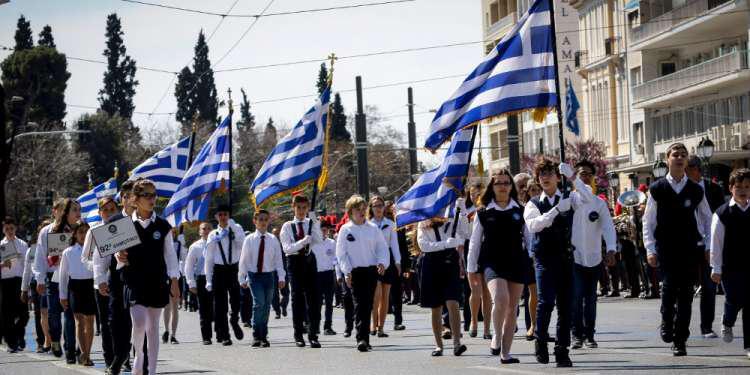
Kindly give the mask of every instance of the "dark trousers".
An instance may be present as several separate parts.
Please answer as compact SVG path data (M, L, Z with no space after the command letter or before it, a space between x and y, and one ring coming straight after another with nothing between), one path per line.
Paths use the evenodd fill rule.
M571 308L573 277L573 260L562 258L555 259L536 259L535 266L536 281L538 292L537 323L535 335L542 342L546 342L549 337L548 331L553 309L557 306L556 348L567 348L570 344Z
M529 310L530 304L530 291L528 285L525 285L521 298L522 298L522 303L524 310L525 324L527 332L531 327L532 322L531 315Z
M573 285L572 316L572 336L579 340L588 339L593 339L595 330L597 295L596 290L601 266L585 267L574 263Z
M342 294L342 302L344 311L345 329L346 332L350 332L353 330L354 322L354 311L353 296L352 289L347 286L345 282L341 282Z
M317 266L314 254L310 253L309 255L294 255L288 256L291 288L291 300L293 316L294 337L298 339L303 336L305 320L309 322L308 333L309 339L317 339L320 328L320 295L317 284Z
M206 275L200 275L196 277L197 297L197 301L201 334L203 340L211 340L212 336L213 308L213 293L206 290Z
M320 300L319 304L324 307L324 329L332 329L333 299L335 283L335 270L330 270L328 271L318 272L317 275L318 288L320 292Z
M745 270L738 272L728 272L724 269L722 277L722 285L725 292L725 306L722 324L728 327L733 327L737 319L740 310L742 310L743 336L743 345L745 349L750 349L750 309L748 308L750 303L750 277Z
M103 296L97 291L94 292L97 305L97 312L101 322L100 329L101 333L102 351L106 366L108 367L112 362L114 357L113 341L110 327L108 323L110 299L110 296Z
M123 287L117 283L110 282L109 315L109 325L112 339L113 357L111 367L114 372L119 372L123 365L128 359L130 355L131 344L132 324L129 309L125 307L125 303L123 297Z
M663 278L661 294L661 306L662 324L666 331L672 331L675 343L685 343L690 335L689 329L694 291L694 286L697 279L697 264L689 265L682 265L671 268L662 268L662 274Z
M45 340L45 338L42 326L42 317L41 313L42 307L42 303L41 299L44 298L38 294L36 290L37 281L31 281L29 288L30 295L30 299L34 309L34 315L36 338L36 342L38 347L43 347Z
M700 283L701 287L700 292L700 325L701 333L705 334L713 331L713 324L715 317L715 305L717 284L716 284L710 279L711 269L710 264L704 258L700 267Z
M236 325L239 321L240 295L240 289L237 277L238 273L238 265L220 265L216 264L214 270L212 283L214 298L214 322L217 341L222 342L230 339L229 324ZM228 310L228 304L231 308L231 314L228 322L227 318Z
M285 311L289 303L290 293L290 289L288 279L288 277L285 278L286 283L283 289L275 289L273 294L272 307L276 314L280 316L282 309ZM278 283L278 275L276 275L276 280Z
M75 358L76 344L75 323L72 309L63 310L59 298L59 284L55 282L47 282L48 313L50 332L53 342L59 342L61 335L64 337L64 349L67 358ZM63 324L63 316L64 318L64 327Z
M361 267L353 269L351 273L351 278L354 314L354 323L357 341L364 341L369 343L369 333L374 295L378 279L377 268L373 266L369 267Z
M248 289L240 288L239 292L240 294L240 320L244 323L248 324L252 324L253 320L254 308L254 302L251 289L249 287Z
M400 274L397 280L398 281L391 285L389 300L390 298L390 304L394 317L394 326L403 324L402 306L403 304L403 285L405 281Z
M621 252L627 275L630 287L630 294L633 296L638 296L641 290L640 283L640 266L637 251L634 244L628 240L620 240L622 244L622 250Z
M15 348L25 347L24 341L25 328L29 318L27 305L22 302L20 298L21 284L22 279L19 276L0 280L0 307L2 310L2 328L1 330L3 338L8 347Z
M268 320L274 291L277 285L275 276L273 272L266 272L254 273L250 272L248 277L249 279L249 287L252 291L253 303L253 336L255 340L267 339L268 333Z

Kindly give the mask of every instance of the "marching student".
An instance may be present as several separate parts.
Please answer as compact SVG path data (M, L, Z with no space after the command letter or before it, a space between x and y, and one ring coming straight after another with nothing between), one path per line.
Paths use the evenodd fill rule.
M207 283L206 289L213 293L214 303L214 322L217 342L225 346L232 345L229 329L230 324L237 340L241 340L245 337L239 322L240 296L240 288L237 277L239 259L245 237L243 228L229 217L230 207L226 205L220 205L215 213L215 217L218 222L218 227L209 236L206 252L204 265ZM228 305L231 306L231 314L228 321Z
M747 231L750 225L750 169L742 168L734 170L730 175L729 186L732 197L730 201L719 207L712 217L710 255L712 271L711 279L716 283L721 283L725 292L725 307L722 322L723 326L722 330L723 340L728 343L732 341L734 337L732 329L736 321L739 310L742 310L743 335L744 341L743 345L748 359L750 359L750 275L748 271L750 264L750 256L747 243Z
M336 281L335 266L337 261L335 252L336 248L336 243L333 239L329 238L329 233L332 228L332 224L323 218L320 222L323 241L312 246L311 249L315 256L317 268L317 285L321 296L320 303L324 308L324 335L335 335L337 334L332 328L333 302L333 294Z
M710 251L708 244L706 244L705 257L701 260L700 277L700 323L701 335L705 338L709 339L719 337L713 330L713 323L715 316L716 283L711 280ZM703 190L712 213L725 203L724 193L722 188L717 184L703 177L702 163L701 158L696 155L691 155L687 161L686 175L694 182L701 186Z
M276 315L274 319L280 319L282 315L285 317L287 316L287 307L289 303L290 294L290 290L288 278L288 273L285 279L285 283L284 287L274 292L274 297L272 303L272 307ZM278 239L280 235L280 227L274 227L270 232ZM285 271L287 270L287 260L286 255L282 250L282 261L284 265Z
M88 263L82 260L82 248L90 226L84 221L80 221L72 226L71 246L64 250L61 258L59 271L60 277L60 302L65 310L72 310L75 319L77 339L81 352L77 363L89 367L95 365L90 357L94 333L94 322L97 306L94 295L95 291L93 277L93 272Z
M287 271L290 277L294 332L294 338L297 348L306 346L303 336L305 320L309 320L308 337L311 348L320 348L318 337L320 325L320 293L317 286L317 266L315 254L311 253L310 246L319 243L323 240L319 222L313 212L308 212L310 208L309 199L303 195L295 195L292 199L292 205L294 213L294 219L284 223L280 233L280 239L283 251L287 254L288 267Z
M492 335L490 329L492 322L492 298L485 278L482 270L478 270L467 274L467 281L469 290L464 290L465 297L464 312L464 331L468 325L469 337L477 337L480 308L483 319L483 339L492 339ZM477 205L481 198L482 193L481 189L482 187L481 182L470 186L467 192L468 200L466 204L468 207L466 212L470 230L472 229L476 216ZM468 249L472 232L465 241L465 247ZM468 251L465 251L466 263L468 266ZM469 315L467 320L467 311Z
M370 349L368 332L378 277L385 274L385 265L389 263L390 254L381 229L371 222L367 221L365 216L366 204L365 200L359 195L354 195L347 200L345 207L350 220L340 228L336 245L336 256L347 286L352 290L354 313L354 325L356 329L357 349L361 352L365 352Z
M118 252L116 256L119 268L123 269L124 294L125 300L130 308L135 355L134 374L144 373L144 339L148 339L148 374L155 374L158 360L159 342L159 318L164 307L169 303L169 299L181 296L178 283L179 275L179 267L172 241L168 237L172 228L168 222L155 214L156 187L152 181L144 179L136 181L133 188L136 209L133 213L132 218L141 243L126 250Z
M606 201L594 196L590 188L596 173L595 165L587 160L581 160L575 164L578 177L585 185L583 190L577 187L571 194L572 204L574 210L573 217L571 243L574 249L573 299L572 304L572 334L575 339L571 349L579 349L583 347L592 348L599 347L594 338L596 318L597 286L602 269L602 238L606 247L606 258L604 262L607 267L615 266L615 255L617 251L617 238L612 218Z
M185 263L185 275L190 292L197 297L199 317L199 321L203 345L212 345L213 300L212 293L206 289L207 280L205 274L205 257L208 237L213 228L211 224L206 221L200 224L198 233L201 238L191 245Z
M385 217L385 202L383 198L379 196L373 196L370 200L367 211L367 217L368 221L380 229L388 247L390 262L384 274L378 277L378 281L374 296L374 301L372 312L371 334L377 334L378 337L389 337L384 331L384 324L388 310L391 284L392 285L400 281L399 275L401 274L401 255L396 230L396 224L391 220Z
M660 178L649 186L650 197L647 202L643 220L643 236L649 266L660 269L663 278L661 298L661 339L667 343L673 343L672 350L674 356L685 356L691 315L694 286L698 280L698 270L704 255L703 249L710 234L711 212L702 188L686 176L685 170L689 154L685 144L676 143L669 146L666 151L667 163L669 171L665 178Z
M456 207L462 207L457 223L455 216L442 223L440 219L424 220L418 225L417 242L422 254L421 264L419 273L420 307L431 309L431 324L437 347L432 351L431 356L443 356L443 337L441 333L443 307L446 306L453 340L453 351L455 356L459 356L467 350L466 346L461 344L459 303L462 293L462 279L465 275L463 261L464 239L459 235L466 232L465 205L461 202L464 198L457 198Z
M570 246L571 227L573 215L569 212L573 203L571 198L566 198L557 188L561 179L560 172L572 181L578 190L587 189L579 179L575 178L573 169L565 163L558 165L550 159L542 158L535 165L535 178L544 190L540 196L531 198L524 208L524 217L529 235L533 237L531 244L535 265L535 272L538 297L535 351L536 360L540 363L549 363L549 356L547 344L549 340L548 330L553 309L557 307L557 331L554 352L557 367L571 367L572 363L568 353L570 342L571 311L573 279L573 256Z
M105 363L105 368L109 368L113 362L115 354L112 334L112 330L109 323L110 307L110 297L99 292L99 283L92 280L93 287L95 290L94 295L96 303L96 308L101 320L101 334L102 350ZM93 233L90 228L86 234L81 254L81 262L85 264L87 268L91 270L92 278L94 278L95 271L94 270L97 265L97 258L101 258L97 247L93 238ZM98 200L99 215L102 219L102 223L93 227L92 229L109 221L118 214L118 207L113 197L105 197Z
M25 328L29 319L28 308L23 299L17 297L22 294L22 284L28 245L22 240L16 237L16 223L14 218L5 217L2 228L4 237L0 242L0 246L5 246L16 251L16 257L0 263L0 296L2 313L0 313L2 317L0 331L10 353L14 353L25 348Z
M21 301L26 305L29 301L33 304L37 346L36 353L48 353L51 349L51 338L49 332L46 297L40 296L36 289L36 281L34 278L32 269L36 253L37 244L32 244L28 249L25 256L24 268L21 287ZM39 229L50 224L52 221L46 220L40 225ZM39 237L38 234L32 238Z
M471 274L481 273L485 279L492 299L492 314L491 319L494 325L494 335L490 347L492 355L500 355L501 363L506 364L519 363L518 359L511 356L510 351L516 326L516 314L517 306L525 285L534 278L532 264L524 247L524 231L523 208L516 202L517 194L512 175L508 169L502 169L493 173L490 182L481 198L481 207L477 213L474 222L468 253L467 271ZM484 319L489 320L490 315Z
M72 310L63 311L59 297L59 270L60 255L48 256L48 234L70 233L73 225L81 219L80 204L71 198L64 198L56 203L59 215L55 217L55 221L41 230L37 242L37 253L35 258L34 273L37 283L37 291L42 295L46 293L47 299L50 334L52 338L52 352L57 357L61 357L63 352L59 342L62 333L65 339L64 346L67 364L76 364L76 352L75 323ZM62 315L65 315L65 325L62 324Z
M538 295L535 276L525 288L523 296L525 322L527 330L526 335L526 341L535 341L535 333L537 317L538 299ZM520 199L521 195L519 193L519 204L525 206L531 198L540 196L542 191L540 183L531 178L524 185L525 194L524 199ZM534 236L530 235L527 230L524 244L528 254L533 264L533 240Z
M172 344L179 344L179 342L176 338L176 332L179 320L179 306L184 297L181 293L184 293L182 286L184 282L184 275L183 274L185 258L187 253L184 243L184 236L178 233L178 228L173 228L170 236L173 240L173 245L178 261L179 268L181 275L178 282L180 286L181 292L180 298L171 297L169 304L165 307L163 317L165 330L162 336L162 343L167 343L168 341Z
M282 289L285 283L285 274L280 243L275 236L267 231L270 220L270 212L260 209L254 216L253 221L257 230L246 237L243 244L239 263L238 280L242 288L252 290L253 304L253 339L252 347L269 347L268 334L268 321L273 294L277 288Z

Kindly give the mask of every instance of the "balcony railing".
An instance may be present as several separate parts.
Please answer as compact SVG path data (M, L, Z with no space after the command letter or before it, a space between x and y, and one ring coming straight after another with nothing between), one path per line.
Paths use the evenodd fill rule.
M680 24L694 20L696 16L731 0L693 0L680 7L653 18L632 29L631 43L636 44L654 36L658 35Z
M678 71L677 72L650 80L633 88L633 92L634 102L637 103L680 90L701 83L724 76L743 69L748 69L748 64L747 51L739 50Z
M512 12L507 15L496 22L490 26L487 32L487 35L491 35L504 28L515 23L517 20L517 12Z

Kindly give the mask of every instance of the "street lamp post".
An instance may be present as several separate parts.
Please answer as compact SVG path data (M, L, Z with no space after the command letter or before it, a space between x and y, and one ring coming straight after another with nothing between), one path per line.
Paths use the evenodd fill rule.
M610 172L607 176L610 188L611 188L612 194L612 198L613 206L616 201L619 191L619 186L620 182L619 179L619 175L615 172Z
M705 163L706 167L705 172L709 180L711 179L710 160L713 155L714 151L714 143L707 137L703 137L700 141L696 148L696 155Z
M666 176L668 168L666 163L663 161L659 160L654 163L653 168L653 174L656 179L662 178L662 177Z

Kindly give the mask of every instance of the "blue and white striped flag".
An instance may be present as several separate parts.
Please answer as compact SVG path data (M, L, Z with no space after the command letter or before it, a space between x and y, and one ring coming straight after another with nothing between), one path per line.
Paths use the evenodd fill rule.
M134 180L140 177L150 179L155 183L157 196L164 198L171 198L182 180L189 166L188 163L190 143L190 137L186 137L162 150L158 152L132 170L129 180Z
M579 110L580 106L579 102L573 88L572 84L569 83L567 87L566 97L565 120L565 124L568 129L578 137L580 133L579 123L577 117L577 111Z
M463 191L463 179L468 173L470 157L472 150L471 140L476 128L472 127L460 130L453 138L440 166L422 174L414 184L397 202L396 222L398 227L440 216L444 216L448 207L459 197L458 192Z
M425 147L433 151L449 139L457 131L478 121L502 114L531 109L547 109L555 106L558 100L556 92L555 77L556 73L553 52L551 16L549 0L536 0L509 33L505 35L479 66L469 75L458 89L438 110L431 124L429 133L425 142Z
M230 189L230 159L231 141L229 137L229 128L231 124L231 113L217 128L199 152L165 208L162 214L171 225L176 227L184 222L198 220L205 220L207 216L207 210L211 192L220 188L223 181L226 188Z
M99 199L109 196L115 196L118 191L117 181L113 178L95 187L91 190L78 197L77 200L81 207L81 216L88 224L95 224L103 221L99 215L98 204Z
M255 204L259 206L268 199L297 187L305 182L317 180L321 173L325 135L330 97L330 88L327 88L312 107L286 136L282 138L267 157L250 187L255 199Z

